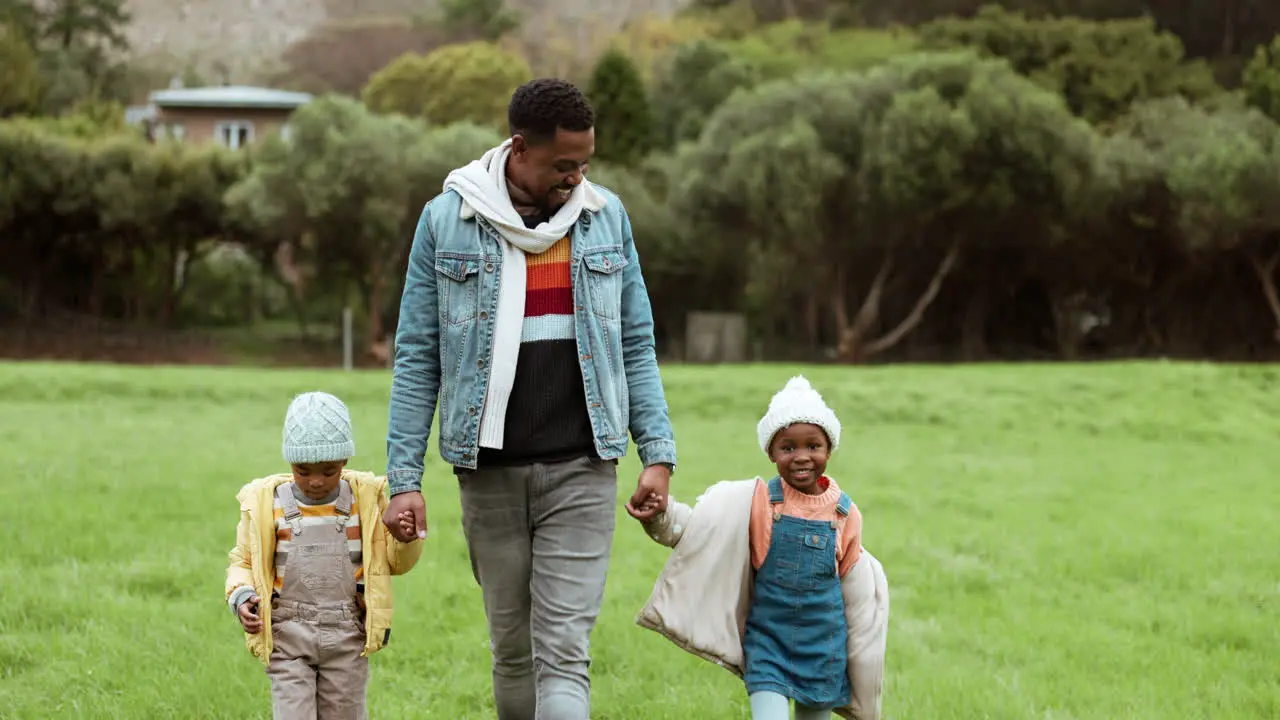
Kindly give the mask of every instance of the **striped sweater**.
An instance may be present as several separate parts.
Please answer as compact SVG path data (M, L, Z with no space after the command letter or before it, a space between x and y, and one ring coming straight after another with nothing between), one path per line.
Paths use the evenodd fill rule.
M336 501L339 493L337 489L330 498L318 503L298 491L295 486L294 496L298 501L301 517L300 522L304 530L312 526L333 524L337 519ZM273 506L277 542L274 563L275 569L274 588L277 592L281 590L289 552L292 546L293 532L284 516L284 511L277 496ZM363 570L360 521L358 503L353 496L350 514L345 523L348 548L359 590L363 590L362 578Z
M503 449L481 448L478 458L479 465L512 465L539 462L559 462L596 454L593 434L588 413L575 333L571 261L572 237L567 235L544 253L526 255L526 298L521 342L515 377L505 419ZM543 219L536 215L525 215L526 225L535 226Z

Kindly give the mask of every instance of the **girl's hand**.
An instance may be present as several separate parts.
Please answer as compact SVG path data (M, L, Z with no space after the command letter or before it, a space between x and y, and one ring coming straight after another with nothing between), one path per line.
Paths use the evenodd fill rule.
M655 493L651 492L638 507L632 502L628 502L625 507L629 515L643 523L651 520L663 511L662 502L661 498Z
M238 618L245 631L251 634L256 634L262 631L263 623L257 612L260 599L255 593L238 606L237 612Z

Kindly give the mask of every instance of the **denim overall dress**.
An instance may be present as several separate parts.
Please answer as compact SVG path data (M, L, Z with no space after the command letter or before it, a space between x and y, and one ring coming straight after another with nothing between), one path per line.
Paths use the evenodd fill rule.
M775 692L812 708L834 708L849 704L851 692L847 672L847 624L835 550L840 526L852 507L851 499L842 492L837 506L840 522L816 521L782 515L783 481L776 476L767 484L773 512L772 535L766 558L756 575L752 601L745 628L744 646L745 664L744 680L749 694L762 691Z
M353 502L351 486L342 480L335 506L337 514L332 523L301 525L302 515L291 483L282 483L276 491L286 520L292 529L291 547L285 560L283 583L278 596L272 598L272 624L273 650L266 670L272 685L273 717L279 720L365 720L368 658L362 655L366 639L360 607L356 600L357 586L346 530Z

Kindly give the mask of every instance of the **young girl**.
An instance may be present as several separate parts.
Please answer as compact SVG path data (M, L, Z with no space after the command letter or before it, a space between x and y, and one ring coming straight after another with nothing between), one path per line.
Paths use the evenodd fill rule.
M226 596L230 609L242 624L248 649L267 666L275 718L287 720L355 720L365 718L368 657L389 642L392 607L391 576L405 573L415 565L423 548L421 539L404 545L393 538L381 521L386 505L384 478L345 468L355 451L349 411L337 397L324 393L307 393L296 397L287 410L282 451L293 472L257 479L239 491L240 519L227 573ZM399 517L406 534L413 531L412 518Z
M824 471L840 440L840 422L804 377L795 377L774 397L758 428L759 445L778 470L771 480L728 481L711 487L692 509L671 499L665 512L652 516L652 508L627 506L656 542L675 548L637 622L664 635L686 650L730 669L745 680L754 720L787 720L791 700L796 702L796 720L810 720L838 715L859 720L874 720L879 714L888 613L888 589L880 564L861 547L861 516L849 498Z

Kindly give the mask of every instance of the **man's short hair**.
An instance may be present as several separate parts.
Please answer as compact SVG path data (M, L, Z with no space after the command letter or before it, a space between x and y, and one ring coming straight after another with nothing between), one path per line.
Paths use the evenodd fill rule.
M554 139L558 128L575 133L591 129L595 123L594 111L586 97L571 83L555 78L539 78L518 87L513 94L508 109L508 121L512 135L519 134L532 143L550 142Z

